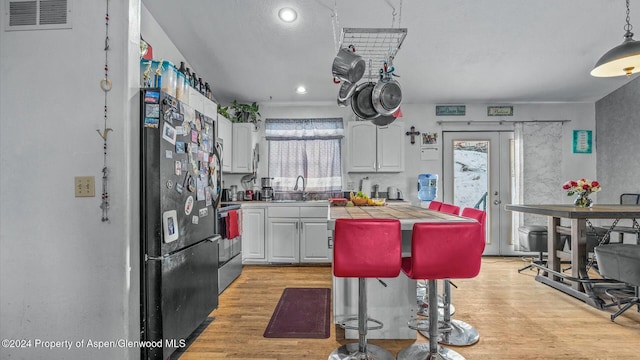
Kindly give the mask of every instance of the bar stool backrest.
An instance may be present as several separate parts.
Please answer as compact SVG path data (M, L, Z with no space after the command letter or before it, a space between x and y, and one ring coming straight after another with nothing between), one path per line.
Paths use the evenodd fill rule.
M369 278L393 278L398 276L401 269L401 252L402 242L400 221L393 219L336 219L334 234L334 252L333 271L335 276L340 277Z
M478 209L466 207L462 209L461 216L477 220L481 224L483 237L482 238L483 243L486 244L486 212Z
M456 205L445 203L443 203L439 211L446 213L455 215L459 215L460 209L460 207Z
M435 201L435 200L430 202L428 208L431 210L440 210L441 207L443 203L439 201Z
M480 272L481 258L484 247L481 231L481 225L477 222L434 222L430 223L415 223L413 229L411 249L410 269L403 269L411 279L427 279L432 280L475 277Z

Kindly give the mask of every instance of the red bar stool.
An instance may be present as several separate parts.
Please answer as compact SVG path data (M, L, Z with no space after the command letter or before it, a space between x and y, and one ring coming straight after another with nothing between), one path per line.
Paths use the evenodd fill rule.
M433 210L440 210L441 207L443 203L442 202L433 200L429 204L428 209Z
M434 205L434 209L436 206L438 211L454 215L459 215L460 207L452 204L438 202ZM455 307L449 300L449 304L445 304L445 300L443 296L438 296L438 307L440 312L440 316L444 317L447 312L450 314L449 316L455 312ZM426 295L420 298L420 293L418 293L418 308L419 306L418 313L419 315L428 316L428 299ZM445 280L444 289L450 289L450 282L446 281ZM432 201L429 206L431 208ZM419 285L420 289L423 286ZM426 289L429 286L424 286ZM445 306L447 307L445 312ZM426 291L428 292L428 288Z
M369 318L367 312L366 278L394 278L399 275L401 267L401 252L402 242L400 221L391 219L336 219L334 234L334 249L333 272L335 277L351 277L358 278L359 288L358 317L346 319L339 325L346 329L357 329L359 334L359 342L344 345L334 350L329 356L329 360L350 359L373 359L394 360L395 356L388 351L378 346L367 343L367 331L383 328L382 322ZM358 320L358 327L349 326L345 323L354 320ZM378 325L368 327L369 320Z
M466 346L474 344L479 340L479 333L473 326L463 321L451 318L452 313L450 304L452 300L451 285L450 280L446 279L443 282L443 304L442 309L444 310L441 329L444 329L440 333L437 339L438 343L457 346ZM486 212L475 208L464 208L461 213L461 216L476 220L481 226L482 238L481 238L483 252L486 242ZM429 334L424 330L419 332L429 339Z
M459 215L460 211L460 207L456 205L445 203L443 203L440 208L439 211L450 214L455 215Z
M437 341L438 335L437 280L441 279L464 278L473 278L479 273L481 262L481 256L484 249L482 226L477 222L468 222L452 223L416 223L413 228L411 257L402 259L402 269L410 279L427 279L429 283L429 341L428 345L424 343L414 344L404 348L398 354L397 360L426 359L465 359L460 354L452 350L439 346ZM410 320L409 325L417 330L424 330L419 326L414 326Z

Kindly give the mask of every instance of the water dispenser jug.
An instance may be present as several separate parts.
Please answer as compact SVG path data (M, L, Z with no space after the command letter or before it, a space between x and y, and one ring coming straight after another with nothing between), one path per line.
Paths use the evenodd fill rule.
M437 186L438 174L419 174L418 179L418 198L422 201L431 201L437 198Z

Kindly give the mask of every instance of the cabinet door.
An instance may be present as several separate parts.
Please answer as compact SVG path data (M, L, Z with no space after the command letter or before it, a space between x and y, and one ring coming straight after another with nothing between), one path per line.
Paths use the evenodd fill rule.
M268 223L268 261L276 263L299 263L299 218L269 218Z
M329 246L329 234L327 228L327 218L302 218L301 223L302 227L300 243L300 256L301 262L321 262L323 263L332 261L332 250Z
M234 173L251 173L251 165L253 153L253 149L252 132L253 124L247 123L233 123L233 130L232 171Z
M399 121L397 120L386 126L378 127L377 132L377 167L376 171L381 172L400 172L404 171L404 125Z
M222 140L222 147L223 153L221 154L222 158L222 172L232 172L232 143L233 145L232 136L232 124L230 120L219 114L218 115L218 131L216 135L218 138Z
M265 209L261 208L243 207L242 212L242 255L243 263L266 263L267 259L266 252L265 229Z
M214 119L217 117L217 104L209 99L205 97L204 102L204 110L203 114Z
M348 138L348 160L348 172L374 172L376 169L376 126L368 121L353 121L348 124L349 133Z
M206 98L200 93L198 91L191 87L189 87L189 105L196 110L201 113L204 113L204 102Z

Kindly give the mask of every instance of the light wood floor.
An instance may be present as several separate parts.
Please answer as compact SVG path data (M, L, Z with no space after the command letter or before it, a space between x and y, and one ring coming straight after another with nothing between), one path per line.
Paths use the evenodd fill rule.
M468 347L451 347L468 359L640 359L640 315L634 307L611 323L609 316L614 310L598 310L568 295L535 281L535 271L516 272L525 264L520 258L484 258L480 274L477 278L453 281L459 288L453 288L453 302L457 309L453 317L474 325L480 333L480 342ZM331 287L331 267L291 267L245 266L242 275L220 296L220 307L210 315L216 318L210 322L184 353L179 356L179 360L210 359L325 359L334 348L353 341L343 339L343 329L332 327L330 339L282 339L264 338L263 334L284 287ZM370 342L383 347L395 354L402 348L415 342L411 340L370 340ZM428 342L418 333L416 342Z

